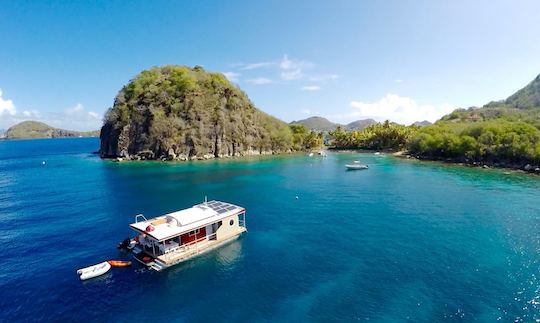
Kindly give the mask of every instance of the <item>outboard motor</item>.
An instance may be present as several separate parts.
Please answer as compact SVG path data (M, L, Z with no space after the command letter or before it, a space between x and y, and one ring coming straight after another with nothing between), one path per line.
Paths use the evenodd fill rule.
M130 247L131 240L130 238L126 238L126 239L122 241L122 242L118 244L117 248L120 249L127 249L129 245Z

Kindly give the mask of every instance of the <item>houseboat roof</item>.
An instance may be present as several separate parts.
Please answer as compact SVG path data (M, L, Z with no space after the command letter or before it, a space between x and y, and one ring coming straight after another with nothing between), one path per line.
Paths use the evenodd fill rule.
M224 202L213 200L196 205L190 208L178 211L143 221L141 221L130 224L130 227L151 236L155 239L159 241L165 240L213 223L230 216L244 211L245 209L239 206ZM154 228L151 232L146 230L150 225Z

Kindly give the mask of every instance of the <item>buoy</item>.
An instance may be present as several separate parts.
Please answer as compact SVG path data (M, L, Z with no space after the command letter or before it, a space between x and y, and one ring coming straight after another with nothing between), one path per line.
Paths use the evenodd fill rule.
M42 161L42 165L45 165L47 163L44 161Z
M298 195L297 197L296 195L295 199L299 199Z

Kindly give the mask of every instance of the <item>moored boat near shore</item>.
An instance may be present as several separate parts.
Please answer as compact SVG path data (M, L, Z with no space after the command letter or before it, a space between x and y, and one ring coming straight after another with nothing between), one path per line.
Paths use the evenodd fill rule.
M353 164L347 164L344 166L348 169L346 170L356 170L367 169L369 168L368 165L362 164L358 161L354 161Z

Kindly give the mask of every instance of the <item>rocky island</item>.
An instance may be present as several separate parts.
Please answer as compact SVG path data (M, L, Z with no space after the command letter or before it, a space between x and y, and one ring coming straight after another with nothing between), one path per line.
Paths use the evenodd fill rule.
M230 83L223 74L206 72L201 66L192 67L168 65L143 71L121 89L114 101L114 106L107 111L100 136L101 143L100 154L102 158L118 158L134 160L180 160L207 159L234 156L285 153L303 149L309 149L322 145L322 135L308 131L304 128L294 127L257 109L242 90Z

